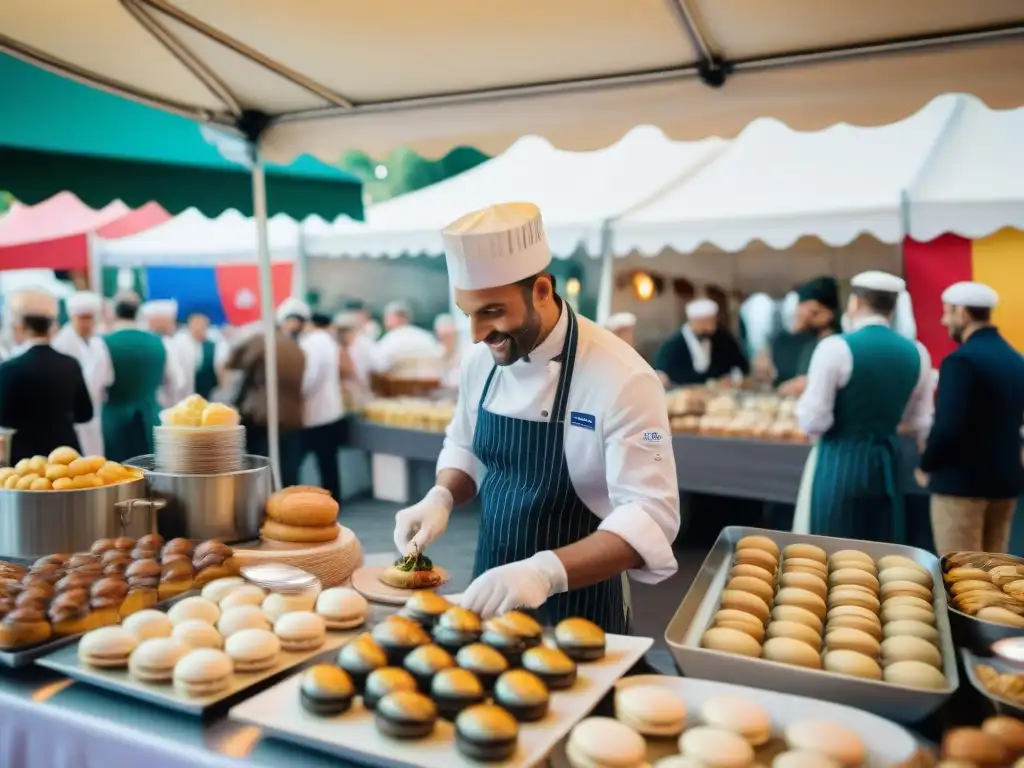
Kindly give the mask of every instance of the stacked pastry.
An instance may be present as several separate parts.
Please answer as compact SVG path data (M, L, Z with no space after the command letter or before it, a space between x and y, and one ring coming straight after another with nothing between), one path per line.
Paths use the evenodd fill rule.
M945 585L954 608L982 620L1014 627L1024 627L1024 560L1011 555L974 552L948 554L944 560L945 571L944 576Z
M291 486L271 495L265 508L266 517L261 533L262 539L291 543L323 543L333 541L338 538L339 530L337 523L339 505L325 489L311 486Z
M473 760L490 761L507 759L517 749L519 724L541 720L549 710L551 692L572 688L577 679L577 663L596 662L605 656L605 635L599 627L582 619L566 619L555 628L555 645L542 644L542 627L531 617L515 611L487 622L430 591L412 596L401 614L394 615L346 644L340 651L335 665L319 665L306 671L300 684L301 706L314 715L333 716L348 712L356 695L362 697L363 709L373 712L377 729L386 736L404 739L422 738L432 733L439 717L454 722L457 750Z
M211 540L198 545L187 539L173 539L167 542L158 534L149 534L137 540L126 537L97 540L89 552L51 555L39 559L27 570L0 563L0 571L8 575L0 583L0 648L11 649L37 644L52 637L79 634L95 628L115 624L125 617L220 577L234 574L233 550L219 541Z
M714 696L705 700L694 718L686 702L671 685L653 684L623 685L615 693L615 719L591 716L575 726L568 739L566 753L571 768L589 768L613 765L617 768L644 768L653 762L653 768L690 768L694 766L719 766L731 768L750 768L760 764L791 768L828 768L863 765L867 755L866 745L859 734L837 723L826 721L796 721L775 733L772 716L756 702L733 695Z
M702 645L706 648L755 657L761 656L766 634L765 626L772 614L776 576L778 571L779 547L769 538L761 536L749 536L738 541L729 579L721 595L719 609L712 621L712 627L703 634Z
M368 421L398 428L423 430L433 432L443 432L454 416L455 404L449 401L436 401L419 398L406 397L375 400L364 408L363 415Z

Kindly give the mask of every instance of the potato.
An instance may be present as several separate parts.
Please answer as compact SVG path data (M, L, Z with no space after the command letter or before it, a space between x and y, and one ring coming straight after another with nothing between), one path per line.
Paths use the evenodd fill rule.
M32 484L35 480L39 479L39 475L34 473L30 473L19 478L15 486L16 490L29 490Z
M29 461L30 471L41 475L44 473L47 462L46 457L39 455L30 458Z
M4 482L4 488L9 489L15 489L17 484L21 477L17 474L11 474Z
M17 462L14 467L15 472L20 476L27 474L31 471L30 460L31 459L25 458Z
M51 480L45 477L40 477L33 481L30 487L30 490L35 491L40 491L51 490L52 487Z
M52 481L52 490L70 490L74 488L74 480L68 477L63 477Z
M46 465L44 476L52 481L61 478L68 477L69 473L68 465L53 463Z
M48 459L49 463L68 465L74 460L80 457L79 452L70 446L61 446L50 452Z

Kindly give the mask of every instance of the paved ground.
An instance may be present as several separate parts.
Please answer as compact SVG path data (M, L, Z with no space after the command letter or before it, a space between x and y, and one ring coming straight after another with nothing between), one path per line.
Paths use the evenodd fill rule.
M672 661L664 643L664 630L679 604L704 558L704 552L698 549L679 552L680 570L672 579L655 586L631 584L635 618L635 634L655 638L655 648L648 658L651 663L664 672L672 672ZM477 535L479 510L474 504L455 510L444 537L431 547L430 554L435 561L450 571L452 592L462 591L469 584ZM386 561L394 556L393 533L393 516L399 505L387 502L360 499L344 502L340 518L341 522L354 530L361 541L367 560Z

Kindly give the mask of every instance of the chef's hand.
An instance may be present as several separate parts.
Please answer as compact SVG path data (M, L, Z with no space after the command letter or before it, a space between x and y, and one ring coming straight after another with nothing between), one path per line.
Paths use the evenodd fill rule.
M528 559L514 562L488 570L472 582L459 601L461 606L480 615L484 619L503 614L518 608L537 608L551 596L568 590L568 580L564 565L553 551L543 551Z
M918 468L915 468L914 473L915 480L920 487L927 489L930 481L930 476Z
M396 522L394 534L395 546L400 553L407 555L417 552L423 552L444 533L454 502L452 494L448 489L440 486L434 486L421 501L414 505L398 511L395 517Z
M798 397L802 394L806 387L806 376L798 376L779 385L778 392L781 396L788 397Z

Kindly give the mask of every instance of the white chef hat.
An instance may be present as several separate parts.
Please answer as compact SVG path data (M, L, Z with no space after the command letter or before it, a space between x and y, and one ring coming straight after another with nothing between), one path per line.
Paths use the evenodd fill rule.
M876 270L870 270L855 275L851 280L851 287L880 292L899 294L906 290L906 284L903 279L892 274Z
M12 315L21 317L30 316L49 318L56 318L59 313L59 303L57 297L48 291L41 289L25 289L14 292L10 299L10 307Z
M290 317L297 317L307 322L311 316L311 310L308 304L294 297L289 297L282 302L278 307L276 316L279 323Z
M333 324L337 327L344 330L355 329L360 323L361 319L358 312L354 311L343 311L336 314L333 319Z
M68 315L72 317L86 315L93 315L100 314L103 308L103 299L97 294L90 291L78 291L66 299L65 303Z
M687 320L695 320L719 317L719 305L714 300L707 298L699 298L688 302L685 309Z
M478 290L513 284L544 271L551 262L551 253L546 239L540 209L531 203L514 202L494 205L465 215L443 228L442 233L450 283L457 289Z
M612 314L605 322L604 327L613 333L627 328L635 327L637 323L637 318L633 313L625 312Z
M433 325L435 332L454 330L456 326L453 316L447 313L442 313L435 317Z
M987 285L976 282L962 281L949 286L941 295L942 303L963 307L994 309L998 304L998 293L992 288Z
M145 303L139 308L139 313L142 318L147 319L162 317L176 320L178 315L178 304L176 300L172 299L154 300Z
M411 308L407 301L399 300L394 300L385 305L384 312L384 316L393 315L399 315L410 320L412 319L413 313Z

